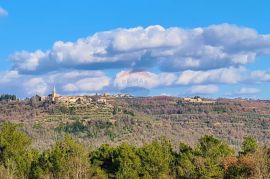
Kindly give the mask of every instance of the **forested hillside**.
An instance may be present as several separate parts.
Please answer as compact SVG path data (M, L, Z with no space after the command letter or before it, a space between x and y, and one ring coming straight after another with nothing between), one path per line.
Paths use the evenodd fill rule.
M261 144L270 145L270 101L260 100L224 99L220 99L214 100L204 99L200 102L189 102L181 98L161 96L163 97L140 97L132 98L110 97L107 103L98 103L94 101L88 104L75 103L69 106L58 103L50 103L32 100L32 99L21 101L16 100L10 101L5 100L0 102L0 121L9 121L20 124L22 128L33 140L32 145L38 149L46 149L53 145L57 139L62 139L67 133L87 145L91 144L95 148L105 143L115 146L125 143L133 144L139 146L164 136L170 140L175 148L180 141L188 144L194 146L199 138L205 135L213 135L229 143L234 149L239 150L245 136L252 136Z
M31 179L46 178L56 179L69 178L80 179L93 178L98 179L115 178L124 179L128 178L132 179L141 178L155 179L162 178L174 179L179 178L222 178L226 179L237 178L264 178L266 179L270 177L270 149L265 146L258 145L255 139L251 137L246 137L243 142L239 152L234 151L227 143L210 135L202 136L193 147L183 143L178 143L175 149L169 140L165 138L157 139L140 147L125 143L115 147L105 144L96 149L92 149L90 145L84 145L67 135L63 139L57 140L55 144L46 150L35 150L31 145L31 139L26 133L21 131L21 127L15 124L9 123L4 123L1 125L0 138L0 178L3 179L27 178Z

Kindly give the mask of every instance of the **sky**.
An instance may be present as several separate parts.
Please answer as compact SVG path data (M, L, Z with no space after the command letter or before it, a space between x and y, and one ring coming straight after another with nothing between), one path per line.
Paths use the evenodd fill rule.
M63 95L80 95L100 93L128 93L140 96L170 95L175 96L201 96L213 98L223 97L228 98L247 98L270 99L270 15L268 11L270 5L270 1L264 0L219 0L182 0L117 0L113 1L103 0L64 0L14 1L0 0L0 94L15 94L22 98L37 95L48 95L55 85L58 92Z

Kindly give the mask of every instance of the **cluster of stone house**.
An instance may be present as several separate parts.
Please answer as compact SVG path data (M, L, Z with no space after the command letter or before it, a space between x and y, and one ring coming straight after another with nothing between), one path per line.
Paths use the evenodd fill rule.
M69 106L67 105L78 104L85 105L93 103L93 102L103 104L107 104L109 100L110 102L111 97L109 94L97 95L98 94L91 96L86 95L84 96L62 96L58 94L57 93L55 87L52 92L52 93L47 96L39 96L37 95L32 97L30 100L35 101L46 102L44 101L55 103L59 103Z
M197 103L212 104L216 102L212 100L206 100L199 97L195 98L184 98L182 99L186 102Z

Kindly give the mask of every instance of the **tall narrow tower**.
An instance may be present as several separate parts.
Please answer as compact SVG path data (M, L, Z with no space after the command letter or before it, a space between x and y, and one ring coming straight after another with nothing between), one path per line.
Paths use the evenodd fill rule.
M55 101L55 99L57 96L56 89L54 85L54 87L51 95L52 101Z

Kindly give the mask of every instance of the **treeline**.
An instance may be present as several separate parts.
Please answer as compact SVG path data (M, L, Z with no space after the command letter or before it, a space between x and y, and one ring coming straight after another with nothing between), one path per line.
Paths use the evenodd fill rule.
M27 134L20 130L18 125L10 123L4 123L1 125L0 138L0 179L27 178L33 179L40 178L47 179L51 178L60 179L70 178L75 179L94 178L98 179L105 178L133 179L138 178L173 178L182 179L209 178L270 178L270 149L264 146L259 146L254 138L248 137L244 140L241 150L237 153L226 143L211 136L205 136L199 139L197 145L193 147L180 143L178 149L174 150L170 141L164 138L154 141L141 147L137 147L127 144L122 144L117 147L112 147L108 145L103 145L97 149L91 150L73 139L72 137L66 136L62 139L56 142L50 149L43 151L38 151L31 148L31 139Z
M0 101L13 101L17 100L17 99L16 95L5 94L1 94L3 95L0 95Z

